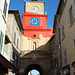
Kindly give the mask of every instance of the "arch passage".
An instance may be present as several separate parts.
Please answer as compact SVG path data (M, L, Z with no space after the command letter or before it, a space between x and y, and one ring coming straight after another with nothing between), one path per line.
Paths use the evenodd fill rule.
M38 71L39 71L40 75L43 75L43 72L41 67L37 64L32 64L30 65L26 68L25 75L28 75L28 72L34 69Z

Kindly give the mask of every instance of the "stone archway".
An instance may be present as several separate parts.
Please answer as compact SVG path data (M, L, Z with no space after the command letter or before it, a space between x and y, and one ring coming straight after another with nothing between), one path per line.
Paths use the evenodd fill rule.
M32 64L28 66L27 67L25 73L25 75L28 75L28 72L34 69L38 71L39 71L40 75L43 75L43 71L40 65L36 64Z
M33 52L31 52L25 55L21 58L20 59L20 69L23 69L23 72L21 72L21 75L28 75L29 72L34 69L38 71L39 71L40 75L50 75L50 56L43 53L40 53L36 52L37 50Z

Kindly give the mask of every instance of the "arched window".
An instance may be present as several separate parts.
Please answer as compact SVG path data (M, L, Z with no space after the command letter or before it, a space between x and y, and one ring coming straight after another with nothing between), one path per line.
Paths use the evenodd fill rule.
M33 42L33 49L36 49L36 42Z

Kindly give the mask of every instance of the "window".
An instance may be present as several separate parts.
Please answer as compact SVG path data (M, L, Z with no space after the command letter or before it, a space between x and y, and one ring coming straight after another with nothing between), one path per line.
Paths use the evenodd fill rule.
M58 58L56 58L55 61L55 66L57 69L58 65Z
M75 4L75 0L74 0L74 4Z
M36 49L36 42L33 42L33 49Z
M75 18L75 0L72 0L72 4L70 8L68 13L69 15L68 19L69 25L70 27L73 22Z
M58 59L56 58L54 59L52 59L51 62L51 69L55 69L57 67Z
M18 59L19 57L16 55L15 58L15 65L18 69L18 62L19 64Z
M13 60L14 58L13 65L18 68L19 68L19 61L18 63L19 59L19 57L14 51L13 54Z
M14 44L16 44L16 33L14 31Z
M65 49L64 54L64 61L66 65L67 63L67 54Z
M0 32L0 45L1 43L1 30Z
M5 53L8 54L8 44L5 44Z
M6 34L5 36L5 44L4 48L6 55L8 52L8 43L10 43L10 40L8 36Z
M36 37L36 35L32 35L35 37Z
M62 25L62 39L64 36L64 25Z
M54 69L54 62L52 58L51 63L51 69Z
M72 10L73 14L72 12L73 16L73 19L75 19L75 0L72 0Z
M4 8L3 12L5 17L6 17L7 8L7 4L6 0L5 0L4 7Z
M53 47L50 49L54 50L55 48L55 46L54 41L51 46Z
M15 66L15 52L13 52L13 61L14 59L13 63Z
M0 35L0 53L2 51L2 47L3 41L3 34L1 30Z
M70 20L70 24L72 24L73 20L72 9L72 5L69 10Z
M0 52L2 50L1 43L1 31L0 34Z
M75 47L75 38L74 40L74 49Z
M5 52L7 55L8 51L7 53L8 49L8 40L6 36L5 37Z
M19 43L19 39L17 37L17 50L19 46L18 47Z

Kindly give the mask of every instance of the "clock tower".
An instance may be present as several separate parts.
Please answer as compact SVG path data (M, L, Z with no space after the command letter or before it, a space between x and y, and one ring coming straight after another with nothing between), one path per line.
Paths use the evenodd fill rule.
M52 35L53 37L53 32L52 34L53 30L53 27L49 27L47 30L47 16L49 15L45 14L44 13L44 7L45 1L33 0L29 1L24 1L25 3L25 7L24 5L25 8L22 15L23 23L24 33L22 39L23 37L22 42L23 46L24 44L26 45L22 47L22 49L30 50L39 49L37 48L44 44L48 42L51 37Z
M24 73L21 74L25 75L28 75L28 71L29 71L33 69L38 70L40 74L41 75L50 75L50 53L49 55L50 49L50 41L49 43L50 38L54 35L53 32L53 27L49 27L47 30L47 16L49 15L45 14L44 13L44 7L45 1L33 0L29 1L23 1L25 2L25 6L24 6L25 8L22 15L23 23L22 21L23 25L22 23L24 30L24 32L22 36L21 37L21 55L20 55L22 62L21 60L21 65L20 65L23 70L24 68ZM39 66L41 67L38 67Z

